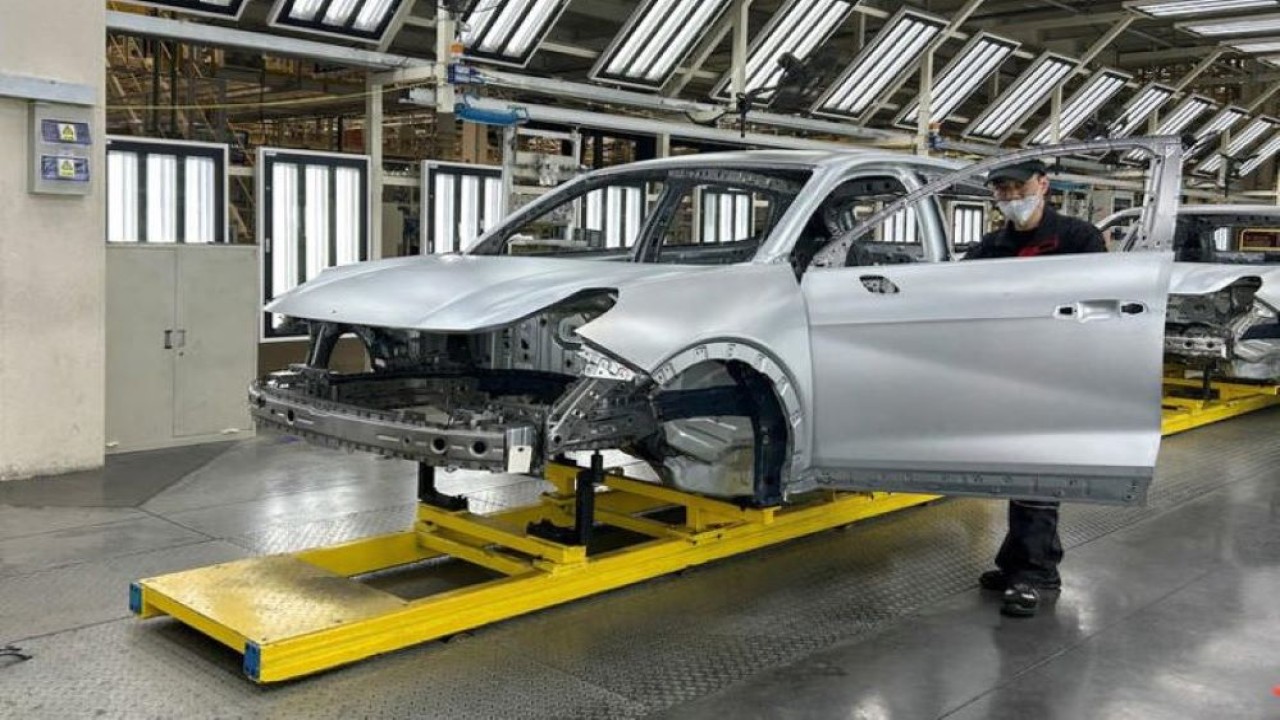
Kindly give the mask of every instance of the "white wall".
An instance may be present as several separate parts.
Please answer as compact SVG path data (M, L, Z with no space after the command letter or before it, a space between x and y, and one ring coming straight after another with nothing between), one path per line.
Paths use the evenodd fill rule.
M0 73L33 76L93 86L97 92L93 191L89 197L34 196L27 194L28 102L0 96L0 480L92 468L103 463L104 387L104 221L102 136L105 69L105 4L99 0L4 0L0 20Z

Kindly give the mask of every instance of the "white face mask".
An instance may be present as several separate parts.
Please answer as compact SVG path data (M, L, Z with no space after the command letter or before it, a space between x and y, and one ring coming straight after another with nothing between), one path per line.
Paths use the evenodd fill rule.
M1039 195L1032 195L1017 200L999 201L997 205L1003 215L1014 222L1015 226L1021 226L1026 224L1040 206L1042 200Z

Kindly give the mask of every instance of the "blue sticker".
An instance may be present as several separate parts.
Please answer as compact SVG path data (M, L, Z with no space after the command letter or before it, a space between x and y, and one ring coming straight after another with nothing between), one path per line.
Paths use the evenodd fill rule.
M251 680L258 681L260 676L261 664L261 650L258 644L247 640L244 654L243 663L243 672Z
M142 608L142 587L137 583L131 583L129 589L129 610L135 614L141 614Z
M59 156L41 155L41 176L43 180L82 183L88 183L90 179L89 162L88 158L65 156Z
M41 134L44 142L55 144L64 144L87 145L91 144L89 124L85 122L63 121L52 119L41 119Z

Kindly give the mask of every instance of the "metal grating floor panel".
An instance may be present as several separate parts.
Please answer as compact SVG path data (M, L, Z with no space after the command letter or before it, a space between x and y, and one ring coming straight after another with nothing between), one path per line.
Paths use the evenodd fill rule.
M929 622L927 610L974 594L976 574L987 567L1003 532L1004 503L976 500L952 500L909 510L482 629L460 641L424 645L279 687L257 688L240 675L238 656L171 621L101 621L102 615L84 614L102 624L58 631L19 643L36 658L0 667L0 715L30 717L505 717L618 718L669 710L679 717L679 706L842 643L863 642L905 622ZM1273 410L1166 439L1148 508L1138 509L1072 506L1063 511L1063 542L1083 556L1089 543L1121 529L1160 524L1159 516L1211 492L1241 492L1278 476L1280 412ZM314 522L275 525L225 540L255 553L279 552L405 528L412 516L412 506L399 504ZM56 591L100 598L105 605L123 607L125 587L103 587L107 575L69 572ZM542 490L537 481L485 488L475 497L479 510L522 504ZM199 483L233 484L244 459L231 452L200 469ZM182 490L216 503L216 492L190 482ZM30 634L0 623L0 643ZM242 488L227 493L238 500L249 494ZM150 554L190 552L171 547Z

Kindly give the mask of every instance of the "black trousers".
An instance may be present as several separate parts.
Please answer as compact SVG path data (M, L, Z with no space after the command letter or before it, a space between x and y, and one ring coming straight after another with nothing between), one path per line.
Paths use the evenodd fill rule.
M1058 566L1064 554L1058 532L1059 503L1015 500L1009 502L1008 515L1008 531L995 560L997 567L1014 581L1023 581L1033 583L1059 583Z

